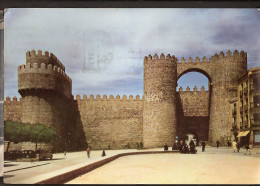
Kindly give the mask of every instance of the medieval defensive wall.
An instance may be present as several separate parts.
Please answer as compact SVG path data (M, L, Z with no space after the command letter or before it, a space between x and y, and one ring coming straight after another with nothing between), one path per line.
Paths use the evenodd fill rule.
M194 133L198 140L205 140L212 144L218 139L224 144L229 136L231 127L228 121L229 107L229 100L237 94L237 79L247 72L247 52L239 52L235 50L232 54L229 50L226 54L221 52L212 56L209 60L205 57L201 60L197 58L180 59L170 55L149 55L144 58L144 97L136 96L99 96L75 96L71 95L72 80L66 75L64 66L55 55L40 51L36 52L33 50L26 53L26 64L18 66L18 91L21 96L21 100L6 98L4 105L4 119L29 123L41 123L55 128L60 137L55 143L56 150L62 150L67 149L74 145L79 149L85 149L88 144L93 149L116 148L137 147L137 143L143 142L145 148L160 147L166 143L171 146L174 142L175 137L184 138L187 133ZM176 92L177 80L184 74L191 71L203 73L209 80L209 88L207 92L203 86L200 90L195 86L192 91L188 86L184 91L182 87Z

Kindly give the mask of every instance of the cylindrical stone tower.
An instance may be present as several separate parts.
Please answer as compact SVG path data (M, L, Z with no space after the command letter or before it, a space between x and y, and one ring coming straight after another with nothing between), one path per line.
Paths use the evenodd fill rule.
M166 143L171 146L173 144L176 133L176 97L177 75L177 67L176 60L175 56L171 56L168 54L166 58L162 53L159 60L157 53L153 57L150 55L144 58L144 81L143 114L143 136L144 148L162 147Z
M229 136L230 136L230 130L232 127L229 121L229 100L237 96L237 79L247 72L247 53L243 51L239 53L236 49L233 54L229 50L226 55L226 57L222 51L218 56L217 54L211 58L212 62L215 63L211 87L212 89L211 99L210 114L209 137L209 141L212 145L216 145L216 140L219 140L221 144L226 144Z
M63 138L66 123L68 123L69 118L71 111L71 104L73 100L71 93L72 87L72 82L70 78L65 74L65 68L56 57L52 53L49 57L49 53L47 51L43 56L41 51L39 50L37 55L33 49L31 52L27 52L26 57L26 65L20 65L18 68L18 91L21 95L23 99L22 104L22 112L21 121L24 123L38 124L37 123L43 124L47 126L52 127L56 130L58 138L57 138L54 146L56 150L61 150L64 146L64 136Z

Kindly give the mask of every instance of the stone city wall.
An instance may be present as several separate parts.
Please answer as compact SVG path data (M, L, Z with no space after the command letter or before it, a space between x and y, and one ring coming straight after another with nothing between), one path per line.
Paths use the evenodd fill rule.
M8 97L4 105L5 108L4 119L9 120L33 123L40 122L48 126L54 126L61 137L58 141L60 146L67 144L66 139L72 139L79 144L80 137L76 138L73 129L76 125L77 131L82 131L84 138L91 147L98 149L109 147L114 148L122 148L129 143L131 147L135 147L137 142L144 141L144 147L150 148L160 146L165 143L172 144L176 134L176 130L178 127L178 135L191 131L199 133L206 133L204 136L208 135L209 143L214 145L216 140L220 140L221 143L225 143L230 132L231 125L228 121L229 115L229 100L237 94L237 79L242 75L247 72L247 53L242 51L239 53L236 49L233 54L229 51L225 54L222 52L213 56L208 60L204 57L201 61L197 56L194 61L190 58L186 61L183 57L180 61L174 56L164 56L164 54L144 57L144 92L143 101L137 96L136 98L123 96L122 98L110 96L110 97L105 96L101 99L99 95L96 98L83 96L82 100L78 95L75 102L71 94L72 82L70 78L66 75L64 66L54 55L47 52L43 55L40 49L36 55L34 50L26 53L26 65L20 65L18 68L18 91L22 97L22 101L19 102L15 97L12 102ZM201 72L208 77L210 93L204 90L184 91L180 90L178 94L176 92L177 80L184 74L191 71ZM193 122L198 124L193 126Z
M77 94L76 99L81 121L88 145L93 149L105 149L109 148L116 149L124 148L129 143L131 148L135 148L137 147L136 143L139 143L143 141L143 119L142 115L143 105L142 101L138 95L134 99L132 95L128 98L124 95L121 99L118 94L115 99L114 96L110 95L109 99L105 94L102 99L98 94L95 99L92 94L88 99L85 94L82 99Z
M12 101L8 95L6 98L6 101L4 101L4 121L10 120L11 121L17 122L21 122L22 111L21 104L22 99L20 98L19 102L16 97L15 98L14 96Z
M191 133L196 135L198 141L199 140L203 140L208 141L209 119L209 91L205 91L205 89L203 86L199 91L195 85L192 92L188 86L184 92L182 87L179 88L179 92L177 92L177 117L178 121L177 130L177 136L184 141L186 134Z
M200 91L196 86L193 88L193 92L191 89L190 91L189 85L184 92L182 87L179 88L179 92L178 92L180 96L181 105L178 105L179 110L181 108L184 114L184 116L208 116L209 114L209 92L204 90L206 89L202 86Z

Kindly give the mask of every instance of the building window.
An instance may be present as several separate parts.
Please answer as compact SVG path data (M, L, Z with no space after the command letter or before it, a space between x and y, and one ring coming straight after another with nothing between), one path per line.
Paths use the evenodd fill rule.
M260 132L258 131L256 131L254 135L254 140L255 144L260 144Z
M254 103L254 108L260 108L260 95L257 95L253 97Z

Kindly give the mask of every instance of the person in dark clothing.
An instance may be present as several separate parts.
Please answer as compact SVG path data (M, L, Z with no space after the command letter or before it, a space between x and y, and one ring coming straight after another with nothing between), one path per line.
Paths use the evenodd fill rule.
M237 143L237 152L241 151L240 150L241 145L239 141Z
M90 148L88 147L86 151L87 151L87 155L89 159L90 157Z
M248 143L247 145L245 145L246 150L245 154L246 156L247 152L249 152L251 156L251 153L250 148Z
M228 143L226 144L228 144L228 148L232 147L231 146L231 143L228 139Z
M218 139L216 142L217 146L218 149L220 143Z
M191 140L189 144L190 148L190 153L195 154L196 153L195 144L193 140Z
M191 140L189 144L191 147L191 145L195 145L193 140Z
M178 149L180 153L184 153L183 148L184 150L184 146L183 141L180 141L178 145Z
M102 157L106 156L105 150L103 150L101 157L102 155Z
M167 142L164 146L164 151L168 150L168 147Z
M189 154L190 153L188 145L185 143L184 142L183 150L185 154Z
M206 151L205 150L205 145L206 145L205 141L203 141L201 142L202 148L202 152Z
M178 144L175 143L172 147L172 150L178 150Z

